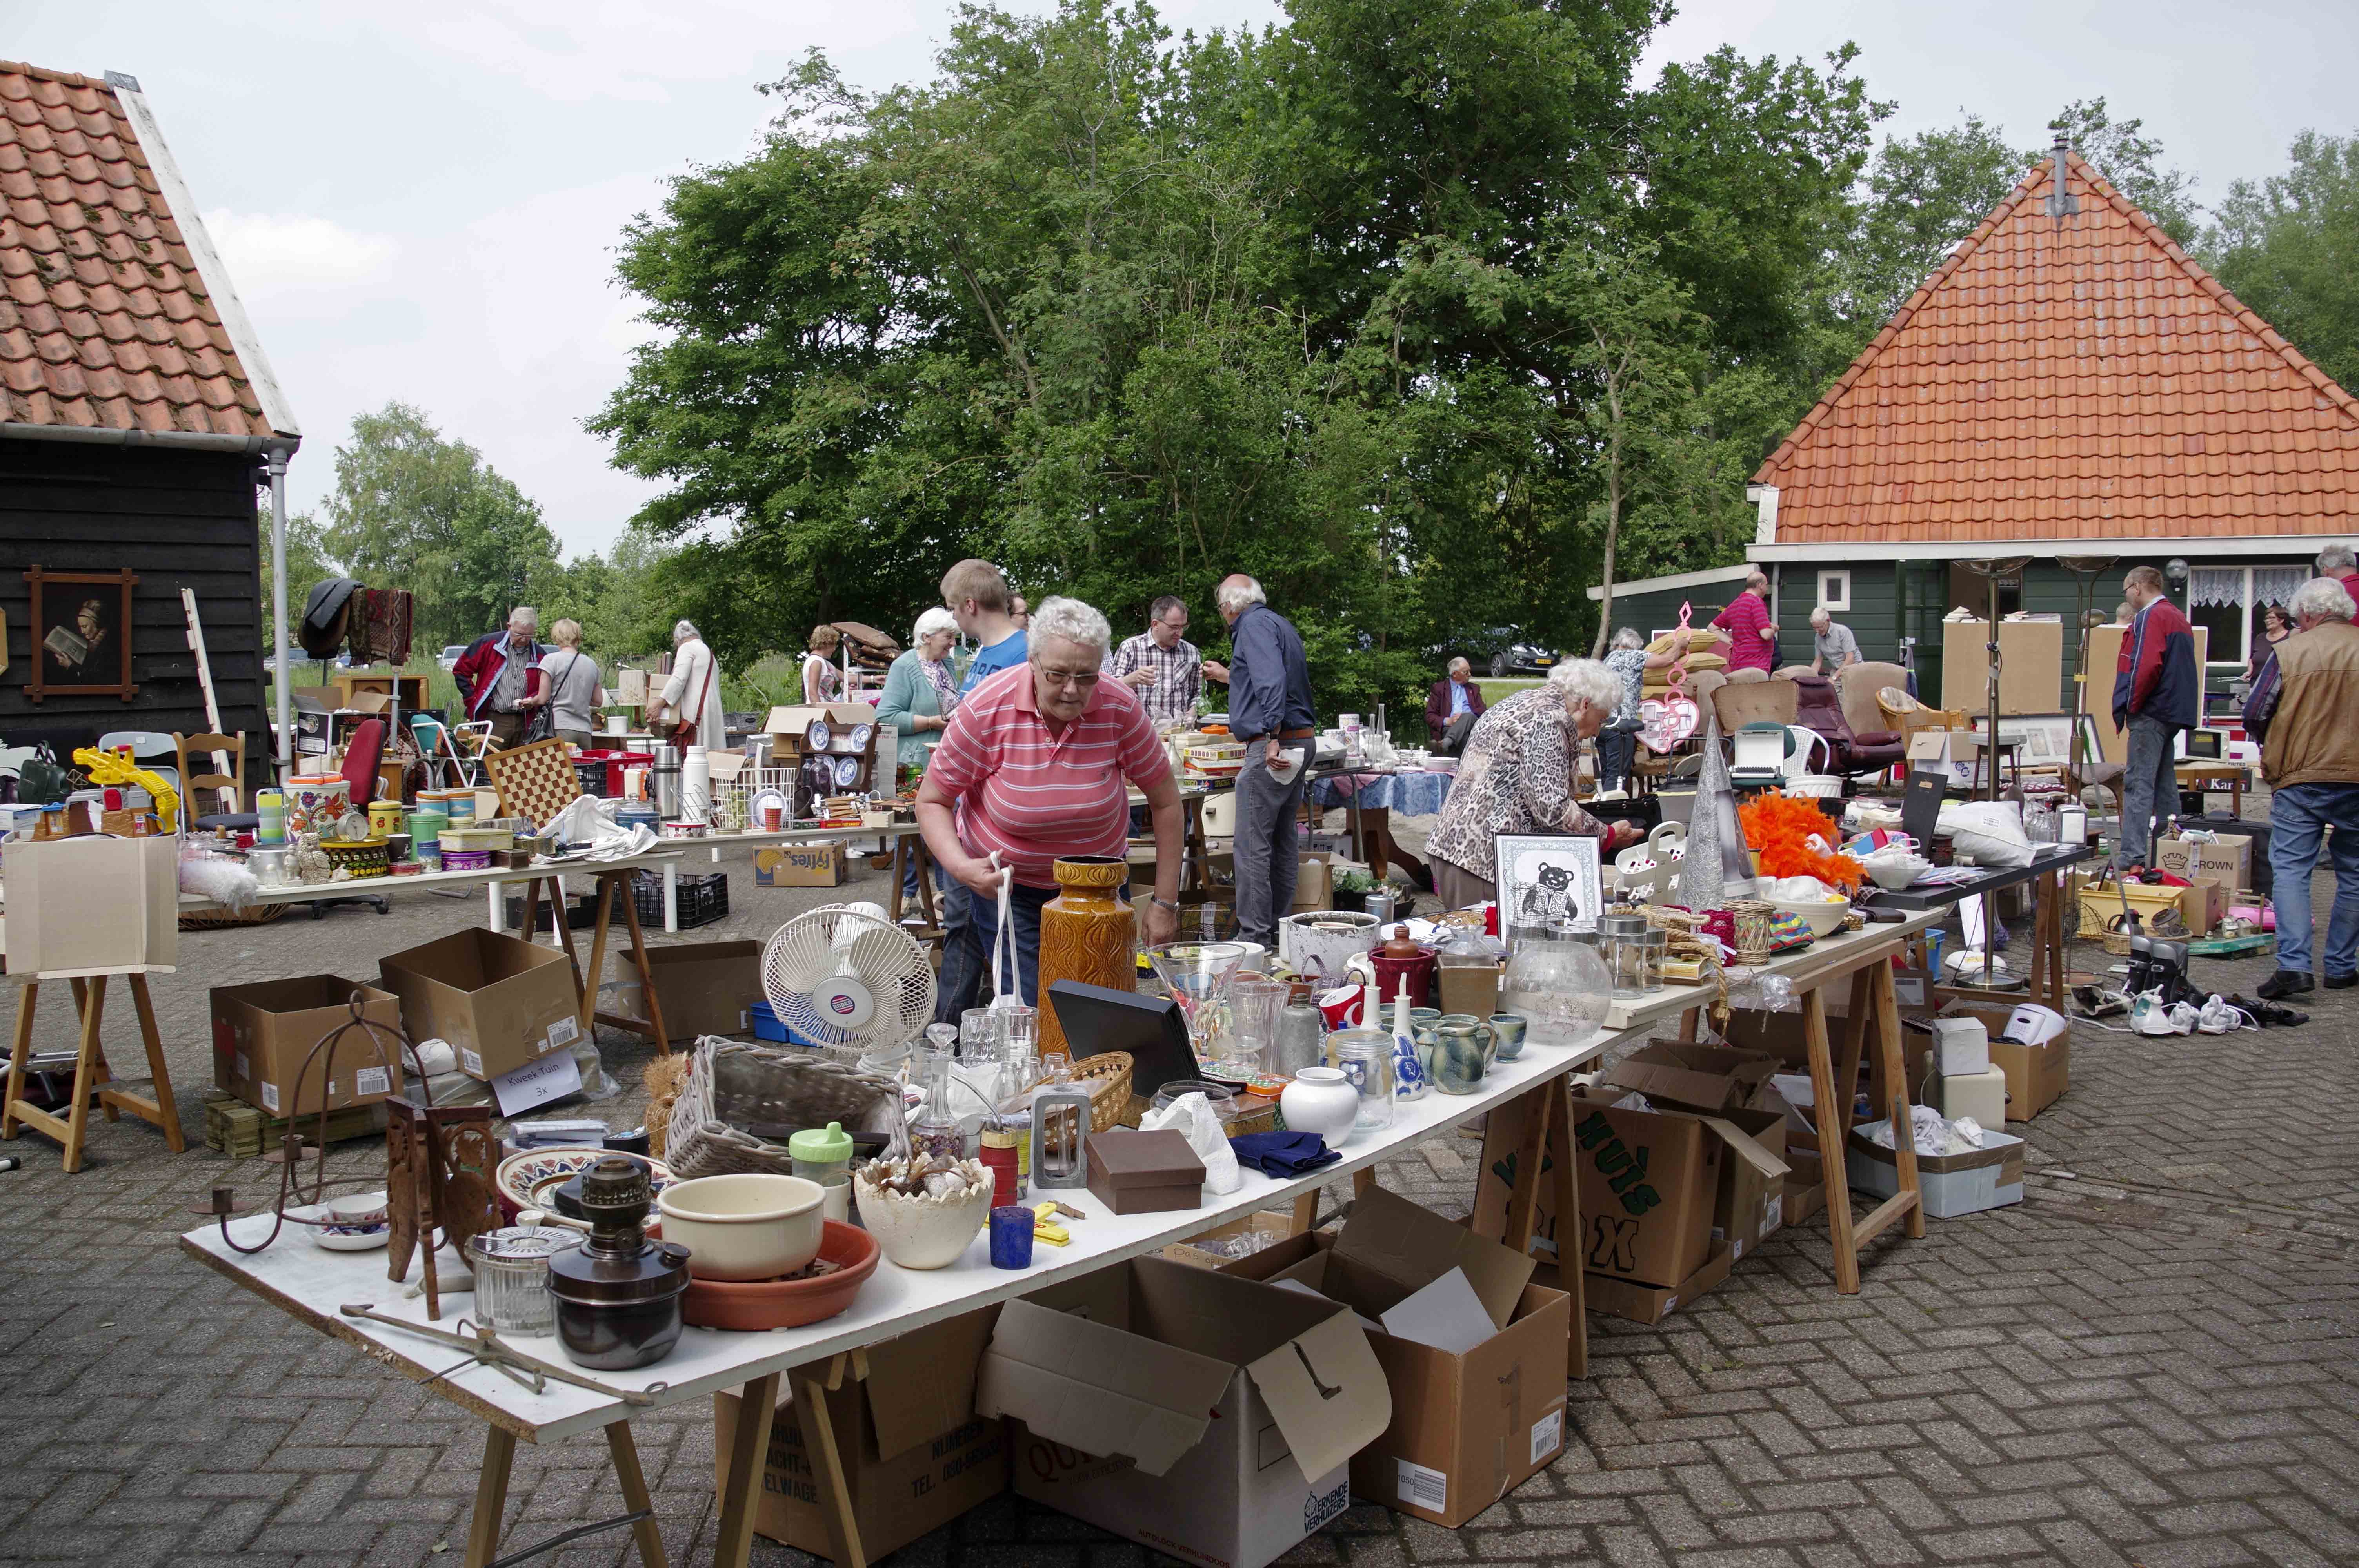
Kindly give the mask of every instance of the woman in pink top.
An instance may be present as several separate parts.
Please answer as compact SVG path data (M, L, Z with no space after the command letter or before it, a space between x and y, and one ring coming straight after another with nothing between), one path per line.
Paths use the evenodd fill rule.
M1728 670L1757 669L1767 673L1774 666L1777 644L1777 629L1767 605L1767 579L1756 570L1747 579L1746 588L1709 624L1730 633L1732 645L1726 660Z
M1152 721L1128 686L1099 676L1112 633L1104 617L1079 600L1051 597L1032 612L1026 664L992 675L960 701L933 754L917 796L917 816L929 849L953 882L935 1019L951 1023L977 1003L998 927L999 866L1009 869L1018 989L1025 1003L1037 1006L1039 911L1057 892L1052 862L1060 856L1122 856L1127 849L1127 783L1138 785L1149 807L1157 850L1155 892L1142 924L1147 944L1169 940L1176 933L1182 831L1179 789Z

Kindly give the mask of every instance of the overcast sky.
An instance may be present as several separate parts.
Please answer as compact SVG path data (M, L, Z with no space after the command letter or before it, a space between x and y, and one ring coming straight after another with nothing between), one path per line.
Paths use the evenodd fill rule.
M870 87L924 75L953 8L939 0L436 0L402 5L124 0L0 0L0 56L93 75L117 70L140 79L306 432L289 482L299 507L320 502L353 414L398 399L418 405L537 498L571 553L603 548L651 488L609 466L606 444L581 428L620 379L643 330L610 277L613 246L628 219L658 204L667 177L745 154L767 118L754 83L778 78L807 47L825 49L854 81ZM2296 132L2354 130L2350 85L2359 70L2359 5L2339 0L2060 0L2005 6L1904 0L1692 0L1658 39L1646 70L1720 47L1815 59L1851 38L1875 97L1898 103L1887 134L1951 124L1971 108L2028 146L2064 102L2104 94L2117 117L2140 116L2212 200L2234 179L2276 173ZM1159 8L1175 28L1267 23L1283 15L1272 0L1169 0Z

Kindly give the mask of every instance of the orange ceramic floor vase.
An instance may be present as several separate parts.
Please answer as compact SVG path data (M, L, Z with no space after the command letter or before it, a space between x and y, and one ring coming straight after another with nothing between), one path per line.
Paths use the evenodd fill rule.
M1071 1047L1048 996L1048 987L1056 980L1071 980L1125 990L1135 989L1136 934L1134 911L1114 897L1129 876L1126 860L1113 857L1059 858L1052 866L1060 891L1041 911L1038 969L1040 1003L1039 1049L1043 1055L1060 1050L1075 1055L1090 1054Z

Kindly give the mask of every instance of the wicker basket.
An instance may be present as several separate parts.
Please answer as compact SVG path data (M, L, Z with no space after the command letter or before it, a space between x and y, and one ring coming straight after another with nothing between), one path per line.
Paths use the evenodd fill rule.
M320 846L333 869L346 871L353 880L386 876L391 865L389 842L385 837L359 840L322 840Z
M209 930L257 925L270 923L283 917L291 905L282 903L263 903L255 904L241 912L219 911L179 914L179 928L185 931Z
M1086 1085L1092 1096L1092 1130L1103 1132L1119 1125L1132 1098L1134 1061L1129 1053L1109 1051L1073 1062L1071 1076L1076 1084Z

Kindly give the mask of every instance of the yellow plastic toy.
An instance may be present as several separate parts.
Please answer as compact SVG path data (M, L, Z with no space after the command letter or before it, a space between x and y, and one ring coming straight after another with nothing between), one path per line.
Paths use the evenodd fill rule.
M167 833L176 832L179 796L170 784L159 774L138 767L119 752L83 747L73 752L73 761L86 772L93 784L103 786L135 786L146 789L153 798L159 831Z
M1038 1240L1060 1247L1067 1245L1070 1240L1070 1232L1055 1220L1060 1206L1052 1202L1040 1204L1035 1207L1036 1222L1034 1234Z

